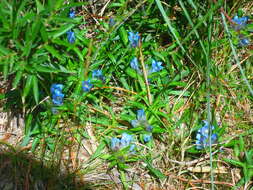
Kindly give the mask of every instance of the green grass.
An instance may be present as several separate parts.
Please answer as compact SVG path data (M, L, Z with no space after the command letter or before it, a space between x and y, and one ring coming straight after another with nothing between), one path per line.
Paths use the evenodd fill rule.
M53 183L48 178L36 173L39 164L45 165L46 173L52 173L56 184L54 189L136 189L137 187L145 189L159 188L164 189L188 189L192 188L223 189L251 186L253 173L252 148L252 75L252 18L251 12L253 5L250 1L217 1L202 2L195 0L164 1L158 0L134 1L116 1L92 4L85 2L65 4L60 0L53 4L49 2L7 1L0 2L0 11L4 13L0 17L0 72L6 83L0 95L0 99L5 111L19 110L25 117L24 135L20 144L27 151L20 157L12 146L2 149L2 163L15 158L16 162L6 165L13 171L21 165L26 172L28 167L34 168L34 172L29 170L24 176L20 174L13 175L11 179L21 175L20 184L34 186L37 177L47 184ZM206 149L197 149L195 144L197 131L203 126L203 119L214 126L213 133L218 134L218 140L213 146L210 138ZM53 104L50 88L53 83L63 84L64 103L59 106ZM247 27L238 32L234 30L229 17L233 18L236 14L250 17ZM121 139L124 132L133 135L133 140L129 146L111 148L111 141L113 137ZM134 48L129 45L128 32L140 32L141 44ZM141 109L145 110L146 121L133 128L132 121L138 119L137 112ZM163 69L157 72L149 73L153 60L162 62ZM82 82L89 79L94 86L87 92L82 91ZM69 43L66 34L69 30L74 31L76 39L74 44ZM250 39L250 44L242 47L238 45L240 36ZM129 64L135 56L138 60L139 72L135 71ZM102 70L104 79L92 77L92 72L97 69ZM75 8L76 18L67 18L71 8ZM26 155L33 160L30 165L21 157ZM109 18L115 19L115 25L109 26ZM152 135L150 142L145 142L145 135ZM25 181L27 175L35 176L29 181ZM154 126L152 132L147 130L148 125ZM132 144L136 145L134 151L130 151ZM223 174L216 172L222 167ZM56 109L58 113L53 113L51 109ZM229 173L232 167L234 174Z

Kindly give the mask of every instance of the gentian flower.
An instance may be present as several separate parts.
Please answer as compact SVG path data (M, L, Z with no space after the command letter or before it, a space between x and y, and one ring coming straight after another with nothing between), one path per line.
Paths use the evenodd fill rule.
M234 27L235 30L239 30L245 27L246 26L249 19L249 17L248 16L240 17L239 17L236 15L232 20L236 25Z
M148 134L144 134L143 137L143 141L146 143L150 141L152 137L152 136Z
M154 127L150 125L146 127L146 131L151 132L152 132L153 128Z
M131 123L133 127L142 126L149 126L148 121L146 119L145 113L143 109L142 110L138 110L137 113L137 120L132 120Z
M114 152L115 151L120 149L120 140L118 138L114 137L111 139L111 148Z
M72 9L69 13L69 18L74 18L75 16L75 11L73 10Z
M130 146L129 149L130 152L133 152L135 148L135 144L132 144L133 140L134 140L132 135L125 133L123 133L121 139L120 139L113 137L111 140L111 149L114 151L116 151L122 148L124 148L128 146Z
M125 133L123 133L122 136L120 143L121 141L121 147L125 147L130 145L131 141L133 140L133 136L129 134Z
M62 105L64 96L64 94L63 94L57 90L56 89L57 95L56 93L52 95L52 100L53 104L57 105L59 105L57 106Z
M150 71L149 69L149 74L156 72L158 72L164 68L162 65L162 62L159 62L155 60L152 60L152 67Z
M50 90L51 93L53 94L55 90L57 90L62 91L63 89L63 85L61 84L52 84Z
M64 94L62 93L63 85L61 84L52 84L51 89L50 87L50 91L52 95L52 100L53 104L57 105L58 106L63 104L63 102Z
M129 149L130 153L134 153L135 151L134 150L136 146L135 144L131 144Z
M239 40L239 46L245 46L249 45L250 42L248 38L243 38Z
M130 42L131 47L135 47L134 48L138 46L139 44L140 37L138 31L136 34L132 32L128 32L129 36L128 34L128 38Z
M137 110L137 119L140 120L146 120L145 112L142 108L141 110Z
M135 56L130 63L131 68L135 70L136 72L140 73L141 71L139 68L138 60Z
M207 121L204 121L204 126L198 130L196 137L196 147L197 149L201 149L205 148L209 146L209 126ZM211 144L215 143L217 141L218 137L218 135L216 134L212 134L211 137ZM211 130L214 130L214 126L211 126Z
M98 70L100 69L96 70L93 70L92 73L92 78L97 78L101 80L104 80L104 77L102 73L102 70Z
M73 31L69 30L67 33L67 39L69 43L74 43L75 41L75 33Z
M93 84L91 84L90 80L86 80L88 81L83 81L82 84L82 88L84 92L86 92L90 91L90 90L93 86Z

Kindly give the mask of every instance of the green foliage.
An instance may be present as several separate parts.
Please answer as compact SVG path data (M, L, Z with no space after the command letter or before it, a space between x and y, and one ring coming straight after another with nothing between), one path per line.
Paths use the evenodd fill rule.
M14 1L1 1L0 6L1 12L0 23L2 23L2 28L0 32L0 38L1 46L0 55L1 59L0 68L3 69L3 74L6 79L13 76L12 88L20 88L23 107L30 107L42 100L48 92L51 83L60 79L64 74L75 73L74 68L70 73L65 66L72 57L72 56L63 52L71 48L66 39L66 32L82 22L82 20L77 18L72 20L67 17L68 9L66 9L62 12L63 1L59 1L54 5L49 2L42 4L38 1L31 2L27 1L18 2ZM75 49L74 52L77 52L80 59L84 56L79 50ZM86 46L77 42L77 43L81 49ZM79 59L73 59L78 63Z
M253 149L251 149L247 150L247 149L245 146L245 144L242 136L240 136L238 141L237 142L234 146L234 152L236 159L230 159L224 158L224 160L228 163L232 164L233 166L241 168L242 173L243 177L236 185L233 189L237 189L243 185L246 184L252 179L253 175Z

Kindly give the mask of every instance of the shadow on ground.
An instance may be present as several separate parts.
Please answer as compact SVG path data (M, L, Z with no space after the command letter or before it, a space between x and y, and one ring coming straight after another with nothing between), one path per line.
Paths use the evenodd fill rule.
M77 175L73 173L66 172L62 172L59 167L34 159L34 157L28 153L23 151L18 151L11 147L5 145L0 142L0 190L90 190L94 189L91 184L88 184L79 180ZM52 165L54 166L47 166Z

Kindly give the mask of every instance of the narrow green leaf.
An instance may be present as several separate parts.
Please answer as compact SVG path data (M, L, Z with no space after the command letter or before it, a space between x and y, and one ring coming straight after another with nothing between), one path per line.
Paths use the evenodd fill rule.
M33 92L35 101L38 105L39 101L39 94L38 81L37 76L33 75L32 80L33 78L32 82L33 80Z
M17 72L12 85L13 85L13 88L17 88L17 84L18 85L23 73L23 70L20 70Z
M79 58L82 63L84 60L82 53L79 49L75 47L75 48L72 49L75 51Z
M0 100L2 100L6 98L6 95L4 93L0 93Z
M3 64L4 62L3 69L4 80L6 80L9 73L8 72L9 68L8 59L7 61L5 60L4 59Z
M98 157L99 156L100 156L106 145L107 144L103 141L102 141L97 148L95 152L90 158L90 160L92 160Z
M48 147L51 151L55 151L55 139L53 138L47 137L49 138L45 138L45 141Z
M33 23L32 28L32 38L29 40L34 41L36 38L38 33L39 33L41 26L41 22L39 16L37 16L36 21Z
M48 35L44 25L42 25L40 29L40 33L42 38L44 42L47 42L48 40Z
M50 33L49 36L49 38L53 38L53 39L58 37L64 34L67 34L65 33L74 27L74 24L66 24L68 25L64 25L55 31Z
M40 140L37 136L33 141L31 149L32 152L34 152L38 144L40 143Z
M196 30L204 23L205 23L206 19L212 14L213 14L213 12L221 6L219 5L221 4L217 3L209 9L206 15L202 17L198 23L192 28L194 29L190 31L187 36L183 39L182 44L186 43L187 41L191 39L190 37L195 31Z
M133 78L137 79L138 77L138 73L134 70L130 68L127 68L126 70L126 74Z
M64 1L65 0L57 0L55 3L55 7L54 5L55 10L57 10L62 7L62 5Z
M177 90L179 91L173 90L171 91L169 91L168 94L175 95L189 96L190 96L190 93L187 91Z
M40 4L42 3L38 0L36 0L37 12L38 13L39 13L44 10L46 9L44 7L43 4Z
M187 9L185 7L183 2L181 1L183 0L179 0L179 3L182 8L187 19L191 26L192 26L196 36L199 41L200 44L203 50L203 51L207 57L207 53L204 45L201 39L197 30L195 28L194 30L194 25L191 19L191 18L188 13Z
M53 47L48 45L46 45L44 46L47 51L49 52L55 57L60 60L62 59L62 57L58 51Z
M165 62L165 60L164 56L160 53L156 51L152 51L152 54L157 57L158 57L163 61Z
M147 163L147 168L150 172L151 174L160 179L163 180L168 177L165 175L159 170L153 167L151 163L149 161L145 161L146 165Z
M52 67L47 66L37 65L36 67L36 71L46 73L57 73L61 71L57 69Z
M123 185L124 189L127 189L125 190L129 189L129 184L128 186L127 180L125 174L125 172L123 170L126 168L124 163L118 163L119 168L121 169L120 172L120 178Z
M25 121L25 136L22 141L21 146L25 146L29 143L30 139L30 133L33 117L33 115L32 114L28 114L25 119L26 123Z
M10 50L5 47L4 48L1 44L0 47L0 51L3 55L7 55L10 54Z
M244 141L241 135L239 138L239 149L241 152L245 151L244 148L245 148L244 143Z
M245 164L239 161L234 160L230 159L224 158L225 161L235 166L240 167L244 167Z
M25 88L24 89L23 94L23 98L25 98L28 94L31 88L32 80L32 75L29 75L26 80Z
M32 40L31 42L28 38L26 41L26 42L22 56L24 56L28 57L30 53L32 46Z
M185 51L185 50L181 43L179 39L180 38L179 33L172 25L172 24L165 11L162 5L160 0L155 0L158 7L164 19L168 26L170 31L176 40L178 44L184 53Z
M119 34L122 41L125 46L127 46L128 42L128 36L127 32L123 26L122 25L119 29Z
M120 80L122 84L125 89L129 90L130 88L127 82L125 77L121 77Z

